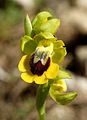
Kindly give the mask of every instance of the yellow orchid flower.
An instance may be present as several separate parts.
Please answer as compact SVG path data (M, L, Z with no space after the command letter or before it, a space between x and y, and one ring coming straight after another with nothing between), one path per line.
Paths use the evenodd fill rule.
M52 79L56 77L58 75L59 67L57 64L52 62L53 45L52 43L51 43L50 45L45 47L43 46L38 46L34 52L30 55L24 55L21 59L18 66L19 70L20 71L22 72L21 77L25 82L32 83L33 81L37 84L43 84L48 82L48 79Z
M24 22L25 36L23 37L22 38L20 43L21 51L25 54L21 59L18 65L18 68L21 73L21 77L25 82L30 83L35 82L36 84L40 84L37 91L36 100L36 105L39 115L40 120L45 120L45 101L49 93L50 96L56 103L64 105L70 103L77 95L77 93L76 92L72 92L66 93L67 89L66 81L65 80L66 78L69 79L71 78L70 74L59 65L61 64L64 59L65 55L67 54L66 50L65 45L62 40L56 40L58 39L54 36L56 32L60 25L60 20L53 17L49 12L45 11L38 13L37 15L31 22L27 14Z
M59 94L67 91L67 86L65 81L60 79L61 80L55 80L51 86L50 89L50 91L55 91L54 94Z
M21 40L21 49L25 54L21 59L18 66L19 70L20 71L22 72L21 77L25 82L32 83L33 81L38 84L42 84L47 83L49 79L53 79L57 77L58 75L59 69L59 65L57 64L60 64L64 58L66 54L66 48L63 47L65 46L62 40L57 40L55 36L53 35L56 31L60 24L60 20L53 18L51 14L48 12L40 12L42 13L38 14L32 22L31 24L30 20L28 16L26 16L24 24L25 31L25 35Z

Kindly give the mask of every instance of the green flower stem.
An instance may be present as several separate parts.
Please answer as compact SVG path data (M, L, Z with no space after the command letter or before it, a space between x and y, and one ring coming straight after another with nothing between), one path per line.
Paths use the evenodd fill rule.
M45 120L46 114L45 109L45 105L43 105L41 109L42 110L37 112L39 112L39 120Z
M36 104L39 115L39 120L45 120L45 113L46 115L45 110L45 101L49 92L50 84L48 83L41 85L38 87L37 94Z

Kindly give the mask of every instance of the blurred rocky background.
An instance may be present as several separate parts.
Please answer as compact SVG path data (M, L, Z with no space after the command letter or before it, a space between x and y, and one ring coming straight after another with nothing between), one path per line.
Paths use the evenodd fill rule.
M62 39L65 43L67 48L68 53L64 61L63 65L66 69L70 71L72 75L72 79L70 80L66 80L68 86L68 90L70 91L75 90L78 92L78 97L70 104L65 106L57 105L49 98L47 100L47 120L86 120L87 118L87 0L0 0L0 120L38 120L38 117L35 106L35 101L37 85L33 84L28 84L24 82L20 79L20 74L17 68L18 63L22 55L22 54L19 47L20 47L20 38L24 35L23 22L25 15L28 13L31 19L39 12L43 10L50 11L54 16L59 18L61 21L61 25L56 35L58 39Z

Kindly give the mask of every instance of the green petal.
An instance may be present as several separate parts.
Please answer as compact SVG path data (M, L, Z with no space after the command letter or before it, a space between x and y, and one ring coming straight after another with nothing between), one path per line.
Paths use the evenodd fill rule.
M43 40L39 42L38 46L42 46L47 47L51 45L52 44L54 44L49 40Z
M34 40L40 41L45 39L56 40L56 39L51 33L47 32L40 32L40 33L34 36Z
M47 41L45 40L52 42L56 40L56 39L51 33L47 32L42 32L34 36L34 38L33 38L37 44L42 41L44 42L44 40Z
M73 92L65 93L61 93L61 94L57 92L51 90L50 93L50 95L52 98L56 103L64 105L69 103L75 99L77 95L77 92Z
M25 35L31 35L32 27L31 22L28 15L26 15L24 22Z
M33 40L32 39L32 38L28 36L23 36L25 37L22 37L20 44L21 42L21 48L22 52L24 52L26 54L30 54L35 51L37 45L35 41Z
M57 39L49 32L43 32L42 31L41 36L43 36L44 39Z
M44 23L39 27L40 31L44 31L49 32L53 34L55 34L57 30L60 25L60 20L58 19L51 19L49 20L45 23Z

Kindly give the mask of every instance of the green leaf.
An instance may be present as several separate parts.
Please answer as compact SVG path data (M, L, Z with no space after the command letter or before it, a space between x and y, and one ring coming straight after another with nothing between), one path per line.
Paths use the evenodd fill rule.
M32 27L31 22L28 15L26 15L24 22L25 35L29 35L30 36L31 35Z
M44 23L39 27L40 31L51 32L49 33L55 34L57 30L60 25L60 20L58 19L52 19L48 20L48 21Z
M76 97L77 96L77 92L73 92L65 93L58 93L54 91L51 90L50 93L50 95L52 98L56 103L64 105L69 103L73 101Z
M24 52L26 54L30 54L35 51L37 45L35 41L30 37L29 36L25 36L21 38L21 40L20 44L22 52Z

